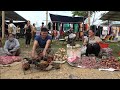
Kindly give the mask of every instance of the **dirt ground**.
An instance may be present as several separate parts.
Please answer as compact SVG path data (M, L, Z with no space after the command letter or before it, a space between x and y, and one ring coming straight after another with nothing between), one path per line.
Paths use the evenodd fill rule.
M61 68L57 70L45 71L34 70L36 69L32 68L32 70L26 71L25 74L25 76L23 71L21 67L22 62L21 64L21 62L17 62L15 63L10 67L0 67L1 72L0 73L0 78L3 79L70 79L69 76L72 75L76 76L78 80L79 79L120 79L120 72L118 71L111 72L105 71L100 71L97 69L84 69L73 67L66 63L65 64L61 64Z
M22 63L20 62L16 62L14 63L9 67L1 67L0 65L0 78L3 79L70 79L69 75L73 75L79 79L120 79L120 71L108 72L110 71L100 71L97 69L83 69L70 66L68 63L62 64L61 63L61 68L57 70L45 71L39 71L35 69L29 70L25 72L26 75L24 75L24 73L22 69ZM24 42L22 41L19 42L21 43L22 55L20 56L25 57L29 57L30 55L32 44L30 48L25 48L24 46ZM53 46L57 46L59 49L60 45L61 44L53 44ZM66 47L65 45L63 46L62 44L62 47ZM114 44L113 47L115 47ZM118 53L117 51L116 53Z

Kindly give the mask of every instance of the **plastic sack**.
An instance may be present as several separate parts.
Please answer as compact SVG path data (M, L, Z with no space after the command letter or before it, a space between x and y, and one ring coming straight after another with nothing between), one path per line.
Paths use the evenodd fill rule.
M68 57L68 61L72 63L78 63L80 58L77 56L73 56L75 57Z
M81 49L81 54L85 54L86 52L87 47L86 46L82 46Z

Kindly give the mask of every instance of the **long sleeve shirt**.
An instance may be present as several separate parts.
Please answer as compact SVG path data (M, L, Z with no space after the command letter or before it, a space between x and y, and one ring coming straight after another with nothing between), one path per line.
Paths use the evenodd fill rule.
M14 40L10 42L9 40L6 41L4 47L4 49L7 53L8 51L9 50L15 51L20 48L20 45L18 40L14 38Z
M8 25L8 31L9 33L16 34L16 29L17 29L15 25L12 23Z

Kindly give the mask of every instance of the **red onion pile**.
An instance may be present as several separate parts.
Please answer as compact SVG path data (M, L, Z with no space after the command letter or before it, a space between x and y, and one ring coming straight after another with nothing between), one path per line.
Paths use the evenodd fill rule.
M120 62L119 61L114 58L116 57L111 56L113 57L110 57L106 59L101 60L99 63L102 68L112 68L120 70Z
M85 68L98 68L98 64L95 57L91 57L83 56L81 60L80 61L79 65Z
M19 56L0 56L0 64L7 65L5 64L10 64L14 62L18 62L22 60L21 59Z
M80 61L79 65L85 68L112 68L120 70L120 62L119 61L114 58L116 57L111 56L111 57L104 59L99 60L101 61L97 61L95 57L91 57L83 56L81 60Z

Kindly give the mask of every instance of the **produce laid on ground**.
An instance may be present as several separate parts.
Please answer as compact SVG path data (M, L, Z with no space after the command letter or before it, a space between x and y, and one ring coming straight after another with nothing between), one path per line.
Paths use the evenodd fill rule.
M111 56L111 57L104 59L102 59L99 63L102 69L103 68L113 68L119 70L120 70L120 62L116 59L114 58L116 57Z
M22 66L23 70L24 71L28 70L29 68L30 70L31 64L34 64L36 69L41 70L46 70L47 71L53 69L60 69L60 62L62 61L66 61L67 60L66 51L64 48L59 48L57 52L55 53L51 52L47 54L47 55L43 57L44 56L37 57L36 59L28 58L23 58Z
M63 48L59 48L58 50L54 55L54 61L58 62L56 61L60 62L58 61L65 62L67 59L66 50Z
M14 62L18 62L22 60L21 57L17 56L0 56L0 64L5 65L10 64Z
M71 63L69 61L69 65L70 63L73 67L74 66L82 68L92 68L96 69L100 68L107 69L112 68L118 70L120 70L120 61L113 56L111 56L106 58L102 58L104 59L97 58L94 56L82 56L81 59L77 60L80 62L78 63L73 63L75 62Z
M102 48L100 51L99 57L106 56L108 57L113 55L113 50L110 48Z
M95 56L91 56L87 57L88 56L82 56L82 57L79 63L79 66L82 66L84 68L98 68L99 66L97 62L99 61L97 61Z

